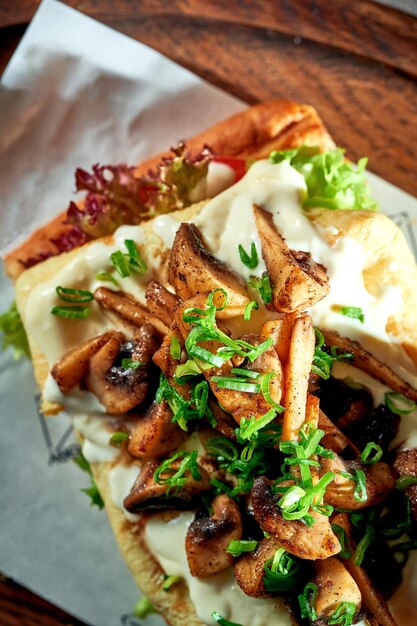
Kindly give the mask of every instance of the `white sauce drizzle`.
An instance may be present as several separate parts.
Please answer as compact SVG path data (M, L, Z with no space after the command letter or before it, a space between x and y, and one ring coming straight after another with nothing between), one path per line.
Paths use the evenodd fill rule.
M207 624L215 624L211 618L211 612L216 611L225 618L244 626L291 626L290 614L280 598L268 599L255 599L248 596L237 586L231 567L216 575L205 578L194 577L190 575L185 549L185 540L188 528L194 518L195 512L185 512L167 523L156 517L149 520L145 528L145 533L147 544L152 553L161 565L166 574L179 576L185 580L189 589L191 599L194 604L199 618Z
M139 516L128 512L123 505L124 499L129 493L139 474L141 469L138 465L135 464L130 466L119 464L110 470L109 475L109 484L111 492L112 501L124 514L127 519L133 522L138 520Z

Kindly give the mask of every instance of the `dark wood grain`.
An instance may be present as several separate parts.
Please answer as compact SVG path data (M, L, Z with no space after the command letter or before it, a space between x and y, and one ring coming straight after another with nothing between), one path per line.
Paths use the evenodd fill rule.
M15 582L0 575L0 622L1 626L87 626L83 623L22 587Z
M216 85L250 103L276 98L289 98L313 104L318 109L338 144L346 146L351 157L369 156L371 169L393 183L417 195L417 178L414 173L417 156L417 62L417 19L366 0L221 0L64 0L67 4L156 49ZM0 583L0 622L3 626L81 624L7 580ZM0 0L0 72L4 69L41 0Z

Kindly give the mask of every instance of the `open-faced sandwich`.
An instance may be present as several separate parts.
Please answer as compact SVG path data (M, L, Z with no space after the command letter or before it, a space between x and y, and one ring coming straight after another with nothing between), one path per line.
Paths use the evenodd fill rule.
M417 580L416 538L417 496L417 268L400 230L377 209L364 178L365 159L354 166L334 144L313 108L281 101L252 107L139 168L95 166L92 174L77 171L77 188L88 191L84 200L35 234L5 259L9 273L16 281L16 303L25 327L46 415L65 409L71 417L121 550L139 586L170 625L281 626L293 624L407 626L417 622L417 601L412 597Z

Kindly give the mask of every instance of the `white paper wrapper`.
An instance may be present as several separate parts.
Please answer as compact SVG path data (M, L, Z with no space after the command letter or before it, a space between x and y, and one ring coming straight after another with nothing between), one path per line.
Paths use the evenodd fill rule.
M88 168L94 163L135 163L176 143L178 139L193 135L218 120L241 109L242 103L205 83L200 79L152 50L52 0L44 0L3 77L0 90L0 248L4 249L19 237L66 207L71 197L74 171L77 166ZM128 615L140 595L119 554L105 515L90 507L79 489L88 485L88 480L73 463L67 462L74 449L66 417L44 420L37 414L35 398L37 392L29 362L14 362L10 353L1 353L0 358L1 427L0 450L1 491L0 570L87 622L99 626L132 626L141 622ZM371 180L385 213L395 214L415 252L414 220L417 216L417 200L372 175ZM2 310L12 299L12 288L1 275ZM145 622L151 626L163 623L158 616L151 616Z

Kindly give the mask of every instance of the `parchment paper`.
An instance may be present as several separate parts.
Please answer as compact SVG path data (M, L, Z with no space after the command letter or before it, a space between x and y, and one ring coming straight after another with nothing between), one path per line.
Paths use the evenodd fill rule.
M0 248L5 248L19 236L66 207L73 189L73 172L77 166L89 168L93 163L136 163L242 108L242 103L205 83L200 79L152 50L52 0L44 0L3 76L0 89ZM130 615L139 593L118 551L105 514L89 507L88 499L78 490L88 485L88 479L70 460L76 451L66 415L45 419L36 412L36 390L30 363L26 361L14 362L11 353L0 353L0 476L0 570L88 623L97 626L132 626L141 622ZM376 177L371 178L385 213L394 214L415 251L414 219L417 215L417 200ZM13 298L11 285L0 275L1 310L6 309ZM159 617L151 616L145 622L151 626L163 623Z

